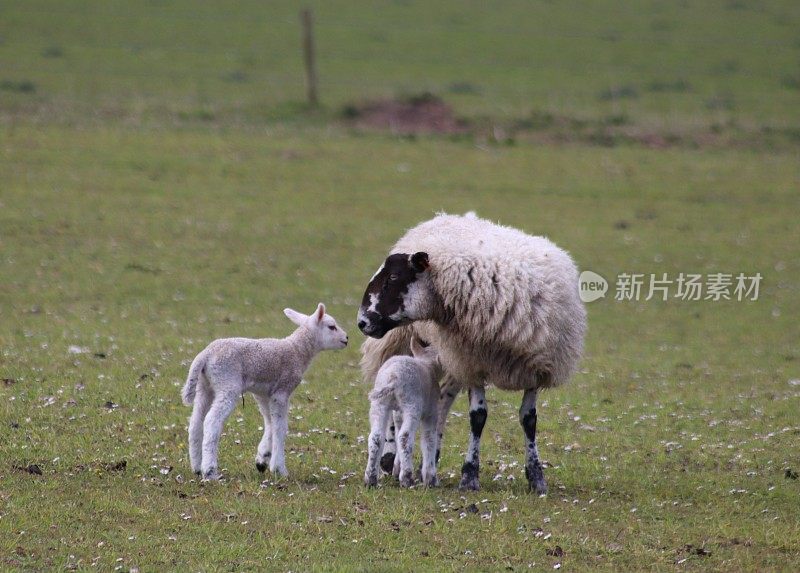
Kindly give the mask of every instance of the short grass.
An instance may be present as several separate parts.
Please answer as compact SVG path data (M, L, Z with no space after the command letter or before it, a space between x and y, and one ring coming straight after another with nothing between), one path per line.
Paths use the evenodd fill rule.
M507 2L497 6L476 2L315 2L324 109L310 115L303 106L296 4L289 2L87 2L63 3L41 0L0 5L0 472L0 569L132 570L552 570L799 570L800 566L800 348L799 168L796 133L800 125L800 15L795 2ZM477 213L552 239L572 253L579 265L613 280L620 273L762 273L758 301L616 302L610 297L590 304L586 357L571 384L545 395L540 410L540 445L551 490L545 499L527 494L522 470L523 440L516 413L521 396L490 389L480 493L456 490L468 429L463 396L453 407L442 458L443 487L434 490L362 487L368 402L359 375L355 312L366 281L403 230L440 210ZM350 332L353 347L319 356L292 400L287 480L263 481L251 461L260 435L258 410L251 398L230 417L221 449L224 483L197 483L188 470L185 427L189 411L178 398L190 359L213 337L285 335L293 328L280 311L287 305L309 312L320 299ZM481 140L352 133L331 121L346 102L427 91L443 96L461 116L491 123L553 116L618 121L655 133L687 127L785 131L781 145L671 147L565 145L492 145Z
M3 375L0 451L0 537L4 568L258 569L425 570L525 568L697 570L796 570L800 565L799 480L785 477L800 469L798 408L800 368L797 287L800 277L796 156L730 152L590 148L476 148L470 144L425 138L412 142L320 131L247 134L18 127L5 130L2 150L0 336ZM442 459L442 489L405 491L389 483L370 492L361 485L368 428L366 390L359 380L355 313L363 287L392 241L407 227L439 210L477 212L552 238L572 252L581 266L611 278L620 272L762 272L762 293L757 302L593 302L585 361L571 385L545 395L540 415L541 445L552 493L542 500L526 493L521 465L524 444L515 416L520 396L490 389L481 492L462 494L455 488L468 430L463 397L451 416ZM251 398L230 417L222 444L223 484L204 484L193 481L186 457L186 409L178 394L192 356L214 337L283 335L293 328L280 311L286 305L308 310L320 299L352 334L353 347L320 356L292 400L287 480L263 482L252 461L261 422ZM41 477L23 470L37 463Z

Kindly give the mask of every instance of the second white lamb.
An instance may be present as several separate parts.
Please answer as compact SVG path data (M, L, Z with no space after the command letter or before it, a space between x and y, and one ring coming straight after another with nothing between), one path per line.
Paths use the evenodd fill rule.
M373 390L369 393L371 430L368 442L368 460L364 480L368 487L377 486L380 470L379 466L385 440L384 432L395 409L400 415L397 419L402 420L396 431L397 449L400 465L400 483L404 488L413 485L413 447L416 431L421 423L422 479L425 486L434 487L438 485L436 452L438 443L437 424L437 406L439 398L439 387L438 382L443 374L437 351L433 346L423 347L417 338L413 336L410 346L413 356L395 356L386 361L378 372Z

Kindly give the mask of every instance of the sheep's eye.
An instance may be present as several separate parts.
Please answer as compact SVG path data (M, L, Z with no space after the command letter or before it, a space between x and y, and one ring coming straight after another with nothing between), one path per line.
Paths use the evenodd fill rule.
M336 330L336 326L331 325L331 326L328 327L330 331Z
M398 279L398 275L394 274L391 274L389 278L390 281L396 281Z

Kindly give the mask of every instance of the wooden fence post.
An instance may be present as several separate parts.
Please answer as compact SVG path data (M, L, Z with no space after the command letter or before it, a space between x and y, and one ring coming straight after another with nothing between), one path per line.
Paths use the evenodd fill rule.
M317 77L314 40L313 33L313 22L312 11L304 8L301 12L301 19L303 35L303 45L304 59L306 78L306 89L308 102L311 107L318 107Z

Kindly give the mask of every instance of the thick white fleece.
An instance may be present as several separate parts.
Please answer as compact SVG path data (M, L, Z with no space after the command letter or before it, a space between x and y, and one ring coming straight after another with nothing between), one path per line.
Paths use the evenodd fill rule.
M411 229L391 248L391 253L428 252L430 264L430 283L436 307L436 320L421 321L392 330L381 340L368 339L362 346L362 366L366 381L372 381L380 365L393 354L408 354L408 343L412 329L438 347L444 369L464 386L491 384L506 390L552 387L564 383L574 371L581 356L586 328L586 311L578 295L578 270L569 255L546 238L527 235L519 230L494 224L471 213L464 216L442 214Z

